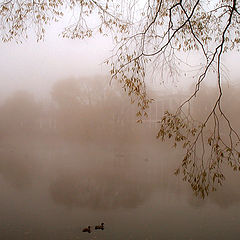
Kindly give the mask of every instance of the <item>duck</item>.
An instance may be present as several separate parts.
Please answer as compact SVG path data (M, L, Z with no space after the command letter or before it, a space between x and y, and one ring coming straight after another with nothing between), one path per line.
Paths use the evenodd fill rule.
M91 230L89 225L88 227L83 229L82 232L86 232L91 233Z
M104 223L100 223L102 224L100 225L95 226L95 229L99 229L104 230Z

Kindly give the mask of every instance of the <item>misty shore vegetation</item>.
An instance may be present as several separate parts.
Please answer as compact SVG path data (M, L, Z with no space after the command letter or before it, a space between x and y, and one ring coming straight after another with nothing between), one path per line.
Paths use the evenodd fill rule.
M35 99L33 94L27 91L19 91L15 92L3 101L0 106L0 126L1 136L0 140L1 154L0 172L9 183L18 188L28 188L35 177L38 165L45 164L50 167L51 184L49 190L52 197L56 203L68 206L89 206L93 208L102 208L133 207L144 202L154 189L164 189L168 185L173 192L187 191L182 184L175 186L177 178L172 176L174 169L178 164L178 160L173 158L175 149L172 145L171 155L168 149L169 142L163 143L156 140L156 131L161 123L149 122L137 123L136 111L137 107L133 105L129 105L127 97L119 86L109 86L108 81L104 76L98 76L94 78L82 78L76 79L72 78L56 81L52 87L48 99ZM235 127L240 127L236 117L239 115L238 96L239 89L226 86L226 91L234 91L234 100L236 104L232 104L232 98L229 93L224 99L224 107L233 117L232 121ZM226 196L233 191L232 180L238 176L232 177L226 165L225 171L228 177L226 188L209 198L227 207L232 202L238 202L240 198L238 194L233 198L225 197L221 202L218 198L219 194ZM206 104L216 93L214 88L205 86L205 91L201 93L200 100L195 102L193 114L200 119L204 114L203 106L210 107ZM154 96L159 99L156 105L149 112L149 117L157 120L156 109L162 114L164 103L166 108L171 107L165 103L169 96ZM87 194L84 198L78 191L79 187ZM143 146L151 149L146 152L138 147ZM88 193L89 184L94 190L92 194ZM190 199L193 205L204 204ZM109 195L114 191L118 192L115 198ZM104 196L108 196L108 202L99 192L104 192ZM94 165L95 168L86 168L87 164ZM133 186L141 183L141 189ZM90 148L94 148L95 153L91 153ZM171 98L182 98L177 95ZM152 164L156 164L153 170ZM84 175L85 181L81 181ZM124 185L130 185L126 189ZM125 198L127 192L129 198ZM101 183L99 187L97 183Z
M21 90L15 92L0 103L0 128L2 141L5 137L28 136L60 136L64 139L71 141L100 141L113 139L121 141L139 141L147 136L151 139L155 139L158 127L160 126L159 118L165 111L175 107L178 102L184 97L176 93L167 95L157 92L152 92L153 96L156 100L153 106L148 112L149 120L142 123L137 123L138 116L136 116L137 108L136 104L129 104L128 98L125 94L120 85L110 86L108 78L103 76L98 76L90 78L72 78L57 80L49 92L49 97L42 99L36 99L34 95L29 91ZM231 93L224 95L223 109L231 116L231 121L235 129L239 127L238 115L240 114L238 108L239 102L238 95L239 89L225 85L224 91ZM205 115L211 107L208 103L217 95L215 87L205 86L200 95L198 100L193 102L193 117L201 122ZM226 126L223 125L222 131L228 134ZM192 90L190 89L184 93L186 95ZM213 126L210 125L209 132ZM171 104L174 99L175 101Z
M7 137L28 136L34 137L57 136L69 141L77 141L81 142L96 141L108 141L112 140L121 141L138 141L141 137L146 136L147 132L136 124L136 106L130 105L127 98L119 87L109 87L109 80L101 76L95 78L66 79L57 81L52 87L49 98L45 99L36 100L30 92L24 90L16 91L1 103L0 110L0 128L2 141Z

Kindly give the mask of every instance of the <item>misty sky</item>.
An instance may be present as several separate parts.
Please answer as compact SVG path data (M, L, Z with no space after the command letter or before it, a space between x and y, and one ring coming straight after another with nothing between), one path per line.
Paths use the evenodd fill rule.
M37 43L35 39L26 40L21 44L16 44L15 42L7 43L0 43L1 54L0 57L1 72L0 83L0 94L2 98L9 94L10 92L21 89L27 89L33 91L34 95L45 94L54 81L64 78L84 76L88 75L105 74L107 70L107 66L103 62L105 58L110 56L111 44L111 40L108 39L101 36L96 36L93 38L86 40L74 40L64 39L58 36L61 28L55 25L52 25L49 30L44 41Z
M49 93L49 90L54 82L60 79L72 77L90 76L100 74L105 75L109 67L102 63L106 58L111 56L111 51L113 47L111 39L97 35L90 39L82 40L63 39L58 36L64 26L61 22L48 27L45 40L37 43L35 38L30 36L30 40L23 40L23 44L16 44L15 42L7 43L0 43L1 54L0 57L1 72L0 83L0 93L1 99L5 98L8 94L16 90L23 89L29 90L37 96L44 97ZM229 84L234 85L238 85L239 75L239 70L240 54L236 52L225 54L223 60L227 70L226 72L229 80ZM191 83L191 78L186 78L177 82L174 86L182 87L186 83ZM199 64L199 59L194 56L190 63Z

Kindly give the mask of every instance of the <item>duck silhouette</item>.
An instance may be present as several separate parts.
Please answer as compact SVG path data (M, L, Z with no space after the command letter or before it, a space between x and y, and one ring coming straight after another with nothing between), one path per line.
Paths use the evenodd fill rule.
M89 225L88 227L83 229L82 232L86 232L91 233L91 230Z
M100 223L102 224L100 225L95 226L96 231L98 229L104 230L104 223Z

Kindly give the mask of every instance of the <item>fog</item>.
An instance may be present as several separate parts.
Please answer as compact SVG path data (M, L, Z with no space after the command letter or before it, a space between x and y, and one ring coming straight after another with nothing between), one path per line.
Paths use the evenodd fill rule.
M64 39L57 37L62 28L62 24L53 24L49 29L49 31L45 40L41 42L36 42L35 38L30 35L30 39L21 44L17 44L13 42L7 43L0 43L1 53L0 61L1 67L0 90L1 98L5 98L9 94L17 90L30 90L36 97L41 98L46 97L53 83L58 80L64 78L73 77L92 76L98 74L106 74L108 69L103 62L107 56L109 58L112 42L108 39L100 36L87 40L74 40Z
M97 38L87 41L73 41L54 38L52 30L46 42L34 43L30 41L19 45L13 43L1 44L0 111L0 184L1 191L0 204L0 239L89 239L89 234L82 233L82 228L89 225L93 226L103 221L106 226L104 231L94 232L90 239L157 239L161 236L166 239L237 239L238 233L240 194L238 190L240 184L239 175L226 167L225 171L226 179L223 186L203 200L195 197L189 185L182 181L182 176L174 176L174 170L178 167L183 154L182 150L173 148L171 142L162 142L156 138L158 127L157 122L166 109L174 111L183 100L192 93L193 84L188 82L188 78L179 83L179 87L148 87L149 94L156 100L149 108L149 119L141 124L136 123L137 105L130 103L129 98L118 83L114 82L110 85L106 67L102 62L108 55L111 48L111 40L104 38ZM239 129L239 99L240 87L235 83L238 79L236 62L231 59L239 59L237 54L225 58L230 70L229 77L234 81L224 83L223 109L229 117L235 129ZM193 100L192 109L193 118L203 120L217 94L214 84L203 85L197 98Z
M175 149L167 142L162 142L156 138L158 124L147 121L141 124L136 123L136 105L130 103L121 86L116 83L109 86L109 78L104 75L62 78L52 83L45 98L37 97L30 89L14 91L3 99L0 106L0 179L1 191L0 210L2 219L0 231L1 239L52 239L87 238L81 231L84 226L97 224L103 220L107 226L103 233L96 232L94 236L99 239L132 239L150 237L155 240L160 233L167 238L177 235L183 240L188 234L199 240L203 237L201 229L205 227L207 212L217 224L219 216L225 215L226 230L233 229L232 240L238 231L234 224L238 221L238 216L232 214L239 206L240 198L239 189L239 176L226 168L227 179L223 187L204 200L195 197L189 186L179 177L172 175L177 166L182 155L181 149ZM151 91L156 100L149 110L149 118L156 121L166 109L174 110L179 102L184 98L183 94ZM238 88L225 85L223 107L231 117L234 127L239 128ZM197 101L193 103L193 115L201 120L205 112L198 110L203 106L208 107L216 91L213 87L205 86ZM184 208L187 213L180 229L178 221L171 222ZM198 220L196 233L186 226L189 219ZM208 229L208 236L218 236L221 240L230 235L218 234ZM191 91L190 87L184 94L188 95ZM174 228L174 232L170 231L169 224ZM151 222L150 218L155 218L155 222ZM159 229L158 224L165 226ZM149 226L141 228L142 224ZM132 231L131 228L140 229Z

